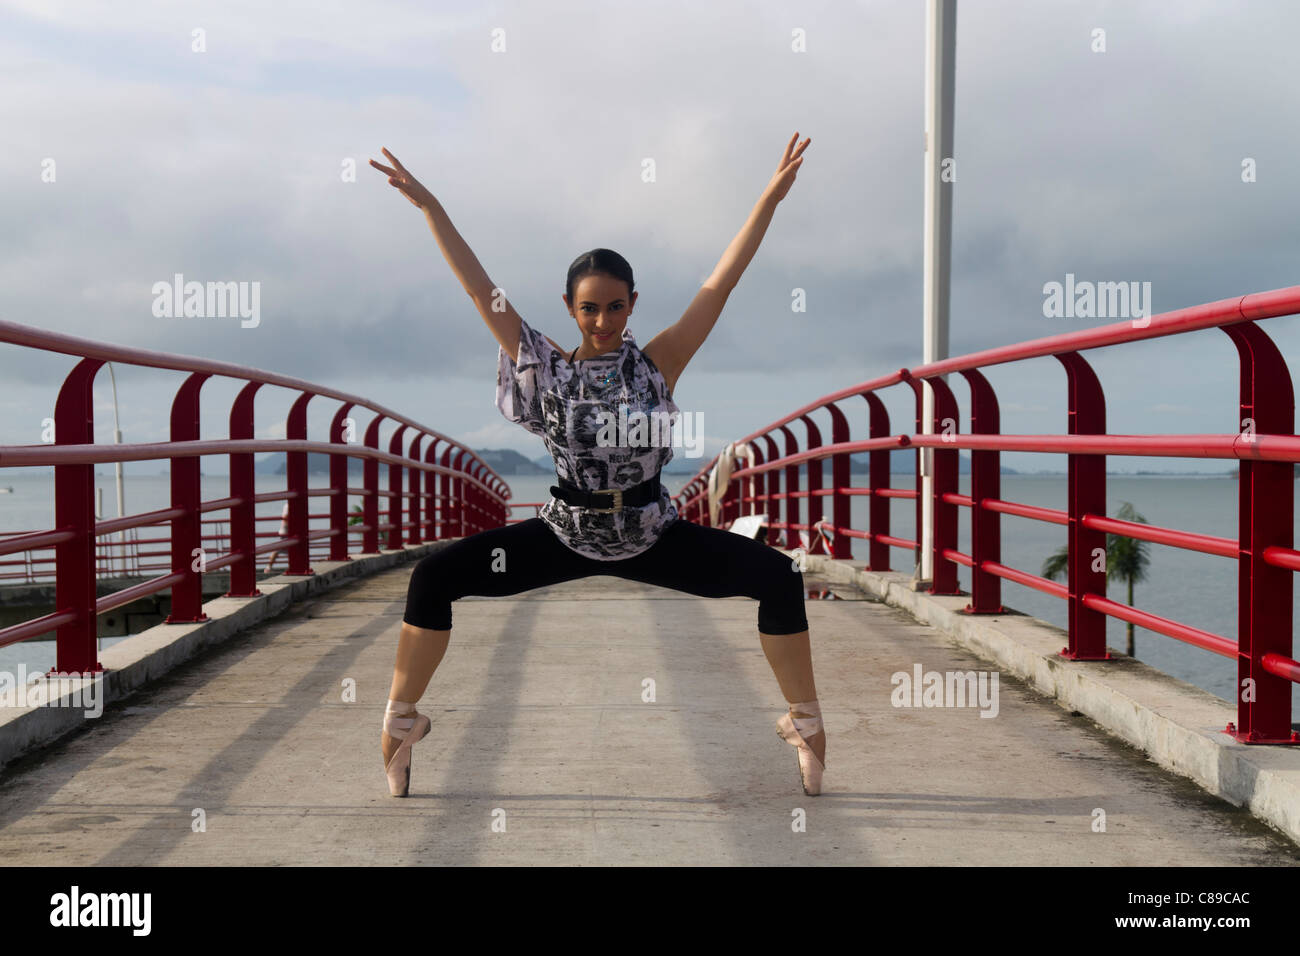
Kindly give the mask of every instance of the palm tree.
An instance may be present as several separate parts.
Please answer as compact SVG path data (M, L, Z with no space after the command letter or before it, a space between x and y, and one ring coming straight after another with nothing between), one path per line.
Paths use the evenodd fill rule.
M1107 581L1117 578L1127 582L1127 604L1133 606L1135 582L1146 581L1146 572L1149 562L1147 551L1147 541L1109 533L1106 537ZM1061 548L1044 562L1040 575L1051 579L1064 576L1068 573L1068 545ZM1131 503L1126 501L1122 505L1116 517L1121 520L1149 524L1145 517L1135 511ZM1133 622L1127 622L1126 651L1128 656L1135 657L1135 635Z

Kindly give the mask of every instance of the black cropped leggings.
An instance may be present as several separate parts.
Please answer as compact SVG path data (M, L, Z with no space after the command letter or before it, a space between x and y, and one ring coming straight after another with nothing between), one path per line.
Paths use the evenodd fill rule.
M760 542L729 531L704 526L679 518L671 523L652 547L630 558L604 561L589 558L568 549L539 517L467 536L417 561L410 579L403 622L422 628L448 631L451 627L451 602L463 596L507 596L548 585L595 575L610 575L705 597L747 596L758 600L758 631L769 636L795 634L809 629L805 614L803 577L793 559Z

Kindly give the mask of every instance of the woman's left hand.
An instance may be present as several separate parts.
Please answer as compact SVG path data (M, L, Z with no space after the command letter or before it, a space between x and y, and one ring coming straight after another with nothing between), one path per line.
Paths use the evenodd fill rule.
M795 144L798 138L797 130L785 149L785 150L776 172L767 187L767 192L778 201L784 198L794 181L798 169L802 162L802 154L810 142L810 138L805 139L796 149Z

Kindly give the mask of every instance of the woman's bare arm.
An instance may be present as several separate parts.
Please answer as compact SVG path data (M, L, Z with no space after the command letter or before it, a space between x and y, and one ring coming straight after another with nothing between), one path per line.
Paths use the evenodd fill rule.
M513 358L518 356L520 331L520 317L507 300L502 290L493 283L468 245L455 228L440 203L385 147L382 152L393 164L392 168L370 159L372 166L389 176L389 182L425 213L426 220L446 260L502 348Z
M654 337L643 350L660 369L671 393L685 367L710 333L726 302L757 250L779 203L788 193L802 160L802 154L811 140L806 140L796 148L797 132L788 144L771 180L764 190L743 227L731 242L716 266L680 319Z

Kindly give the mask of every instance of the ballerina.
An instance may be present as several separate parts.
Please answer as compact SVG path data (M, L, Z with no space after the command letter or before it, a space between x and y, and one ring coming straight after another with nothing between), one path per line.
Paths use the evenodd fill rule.
M549 502L536 517L464 537L418 561L412 572L380 743L391 795L409 794L412 745L430 732L432 722L415 708L446 651L450 638L452 601L467 595L503 596L591 575L610 575L709 597L748 596L757 600L760 643L790 710L777 721L777 734L797 748L802 786L809 795L820 793L826 742L814 679L801 571L784 554L754 539L688 521L678 514L659 475L673 454L669 443L616 446L599 440L589 424L600 411L616 415L620 404L635 412L680 414L672 396L683 370L709 334L758 247L778 204L788 193L811 139L799 143L796 131L748 219L680 319L640 348L627 325L637 298L631 266L617 253L601 247L578 256L569 268L563 301L582 338L569 353L526 323L500 293L436 199L387 149L382 149L391 166L369 160L414 205L421 209L445 258L499 344L496 404L505 417L542 438L556 463L557 482ZM505 571L492 556L508 555Z

